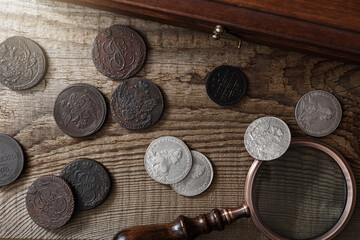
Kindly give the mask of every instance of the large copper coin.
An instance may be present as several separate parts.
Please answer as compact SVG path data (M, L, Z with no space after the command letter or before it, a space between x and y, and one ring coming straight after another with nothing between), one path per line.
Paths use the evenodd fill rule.
M140 78L133 78L125 81L119 85L113 93L110 102L111 112L116 122L126 128L131 130L142 129L149 127L158 121L162 113L164 104L162 95L159 89L155 84L148 80Z
M99 163L93 160L87 159L77 159L66 166L62 171L60 175L71 187L73 191L75 199L76 204L76 208L80 210L86 210L91 209L97 206L103 202L107 196L109 192L111 184L109 175L104 167Z
M126 79L136 74L141 68L145 60L146 54L146 46L144 41L138 33L127 27L118 25L114 25L100 32L94 40L92 52L93 61L96 68L104 75L113 79Z
M0 44L0 82L4 85L11 89L16 90L24 90L30 88L34 86L43 78L45 71L45 57L43 52L37 44L31 40L23 37L10 37Z
M70 188L64 180L59 177L53 176L42 176L35 181L30 187L27 193L26 200L26 206L29 214L35 223L41 227L49 229L54 229L59 228L67 223L71 217L74 209L74 200L73 195Z
M17 141L13 138L7 135L0 134L0 187L7 185L13 182L18 178L21 173L23 169L24 163L24 156L21 147Z
M66 134L73 137L83 137L91 135L100 129L104 122L106 117L106 102L99 90L92 86L87 84L80 83L69 86L60 93L55 101L53 113L54 118L59 128Z
M208 95L211 99L211 100L220 105L224 106L228 105L232 105L240 101L245 94L247 87L247 79L245 75L238 68L231 66L225 65L218 67L214 70L208 75L207 80L206 87Z

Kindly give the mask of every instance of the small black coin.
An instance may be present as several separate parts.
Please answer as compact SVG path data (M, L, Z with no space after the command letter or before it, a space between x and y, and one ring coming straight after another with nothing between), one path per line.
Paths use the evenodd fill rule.
M62 171L60 175L71 187L73 191L75 200L75 205L76 209L81 210L86 210L91 209L97 206L103 202L106 198L109 192L111 184L109 175L107 171L103 165L96 161L88 159L77 159L66 166Z
M206 85L207 93L211 100L218 104L223 106L232 105L236 103L241 100L241 99L245 94L247 87L247 79L245 75L237 68L232 66L224 65L219 67L218 67L211 72L208 76Z

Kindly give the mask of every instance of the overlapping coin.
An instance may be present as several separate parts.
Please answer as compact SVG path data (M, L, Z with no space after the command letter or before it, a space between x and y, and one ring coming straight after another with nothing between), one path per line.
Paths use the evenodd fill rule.
M66 134L73 137L83 137L91 135L100 129L104 122L106 117L106 101L98 89L88 84L78 83L70 86L63 90L58 96L55 102L54 107L53 114L55 121L60 129Z
M257 119L250 124L246 130L244 137L244 144L246 149L251 156L256 159L261 160L273 160L278 158L284 154L288 148L291 142L291 133L289 128L285 122L278 118L272 117L264 117Z
M40 47L36 43L29 39L22 37L16 36L14 37L10 37L0 44L0 82L4 85L13 90L23 90L28 89L34 86L39 82L40 82L44 75L46 67L46 63L44 54Z
M322 137L327 135L333 132L337 128L341 121L342 113L341 105L334 95L322 90L315 90L307 93L299 100L296 106L295 113L295 117L298 124L301 129L306 133L312 136L317 137Z

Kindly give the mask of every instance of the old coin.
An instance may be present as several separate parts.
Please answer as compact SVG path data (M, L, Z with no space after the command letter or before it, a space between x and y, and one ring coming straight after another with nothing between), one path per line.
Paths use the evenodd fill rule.
M74 200L73 195L70 188L64 180L59 177L53 176L42 176L35 181L30 187L27 193L26 200L26 205L28 212L30 216L36 224L44 228L49 229L55 229L60 227L66 224L71 217L74 209Z
M76 204L75 203L76 209L82 210L86 210L91 209L97 206L103 202L107 196L109 192L111 184L109 175L103 165L96 161L88 159L77 159L66 166L62 171L60 175L65 181L69 184L73 191Z
M133 130L146 128L151 126L158 121L162 113L164 107L162 94L157 86L149 80L141 78L132 78L126 80L118 86L111 96L110 104L111 112L116 122L125 128Z
M73 137L83 137L91 135L100 129L104 122L106 117L106 102L99 90L89 84L77 83L79 84L74 84L64 89L58 96L55 102L53 112L54 119L60 129L66 134Z
M245 94L247 87L247 79L245 75L238 68L231 66L225 65L218 67L214 70L208 75L206 85L207 93L211 100L218 104L223 106L230 105L234 104L241 100L241 99Z
M321 90L315 90L307 93L299 100L296 106L295 113L295 117L298 124L301 129L306 133L312 136L317 137L322 137L327 135L333 132L337 128L341 121L342 115L342 111L341 106L339 102L336 97L328 92Z
M7 135L0 134L0 187L7 185L13 182L18 178L21 173L23 169L24 163L24 157L22 149L18 142L13 138Z
M28 89L36 85L43 78L45 71L46 66L44 53L41 49L36 43L29 39L22 37L15 36L17 37L10 37L0 44L0 82L4 85L13 90L23 90Z
M246 149L251 156L259 160L273 160L278 158L284 154L288 148L290 144L291 140L291 133L289 128L285 122L278 118L272 117L264 117L257 119L250 124L246 130L244 137L244 144Z
M114 25L104 30L98 34L93 43L92 56L95 67L104 75L113 79L126 79L136 74L140 70L144 63L146 55L146 46L144 41L138 33L132 29L124 26Z
M145 154L144 161L145 168L151 178L160 183L167 184L171 184L176 183L184 179L190 171L192 166L192 157L191 153L189 149L183 141L175 137L169 136L165 136L154 140L147 149Z
M199 152L193 150L191 151L192 155L193 163L191 170L187 176L181 181L177 183L170 185L174 190L181 195L186 196L195 196L200 194L206 190L210 185L212 181L213 177L213 169L210 160L203 154Z

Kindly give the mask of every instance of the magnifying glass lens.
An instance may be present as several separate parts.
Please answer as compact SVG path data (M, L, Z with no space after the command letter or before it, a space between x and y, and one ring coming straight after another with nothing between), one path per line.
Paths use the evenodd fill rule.
M342 214L346 203L347 189L346 182L342 171L334 159L324 152L316 148L304 146L291 146L283 156L276 160L263 162L257 172L255 177L252 191L254 210L261 223L265 226L272 232L282 237L290 239L311 239L322 235L329 231L338 221Z

